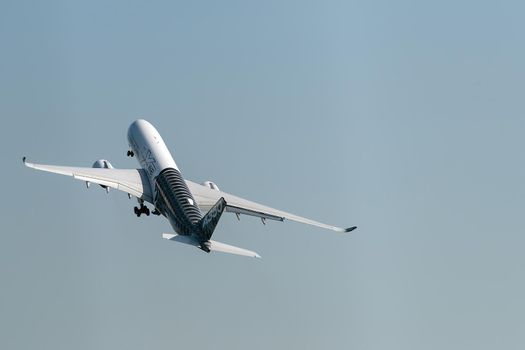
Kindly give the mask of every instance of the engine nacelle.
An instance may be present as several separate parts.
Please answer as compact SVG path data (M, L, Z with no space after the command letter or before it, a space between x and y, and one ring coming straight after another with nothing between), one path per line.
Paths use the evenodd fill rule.
M114 168L111 163L107 160L103 159L99 159L93 163L92 168L101 168L112 169ZM107 186L101 185L100 186L105 189L106 189L106 192L109 192L109 188ZM86 182L87 187L89 187L89 182Z
M206 181L202 183L202 185L211 189L218 191L220 191L219 187L213 182L211 181Z
M99 159L93 163L92 168L104 168L113 169L113 167L109 161L104 159Z

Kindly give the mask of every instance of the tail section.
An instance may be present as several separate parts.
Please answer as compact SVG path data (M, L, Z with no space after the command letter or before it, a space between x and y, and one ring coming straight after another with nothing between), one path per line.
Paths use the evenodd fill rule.
M204 241L208 241L211 237L217 225L222 214L226 207L226 201L222 196L217 202L206 214L201 220L198 224L200 231L201 239Z
M217 202L198 223L198 230L194 235L162 234L163 238L169 240L197 247L206 252L215 251L238 255L259 258L261 257L255 252L242 248L219 242L211 240L210 239L219 221L222 214L226 208L226 202L224 198L220 198Z

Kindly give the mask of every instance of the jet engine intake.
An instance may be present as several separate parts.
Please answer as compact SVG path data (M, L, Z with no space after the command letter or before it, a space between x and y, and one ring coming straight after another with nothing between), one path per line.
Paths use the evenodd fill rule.
M93 163L92 168L101 168L112 169L114 168L111 163L107 160L103 159L99 159ZM109 192L109 188L107 186L101 185L100 186L105 189L106 189L106 192ZM90 186L88 185L87 185L88 187Z
M99 159L93 163L92 168L104 168L113 169L113 167L111 163L107 160L103 159Z
M213 182L211 181L206 181L202 183L202 185L211 189L215 190L220 191L219 187Z

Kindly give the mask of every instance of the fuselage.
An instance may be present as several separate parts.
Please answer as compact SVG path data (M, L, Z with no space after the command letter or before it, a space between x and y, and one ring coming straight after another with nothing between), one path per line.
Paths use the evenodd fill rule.
M202 214L187 185L161 136L152 124L144 120L139 119L132 123L128 130L128 143L138 161L147 174L150 182L155 207L168 219L171 225L176 232L183 235L190 235L198 231L197 224L202 219Z

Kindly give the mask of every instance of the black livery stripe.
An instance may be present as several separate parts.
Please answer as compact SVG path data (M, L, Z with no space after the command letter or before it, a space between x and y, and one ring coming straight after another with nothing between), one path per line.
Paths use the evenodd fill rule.
M166 168L155 179L156 192L155 205L165 216L167 216L175 227L178 233L183 234L190 234L196 230L196 224L202 219L202 214L197 206L195 201L184 180L179 171L173 168Z

